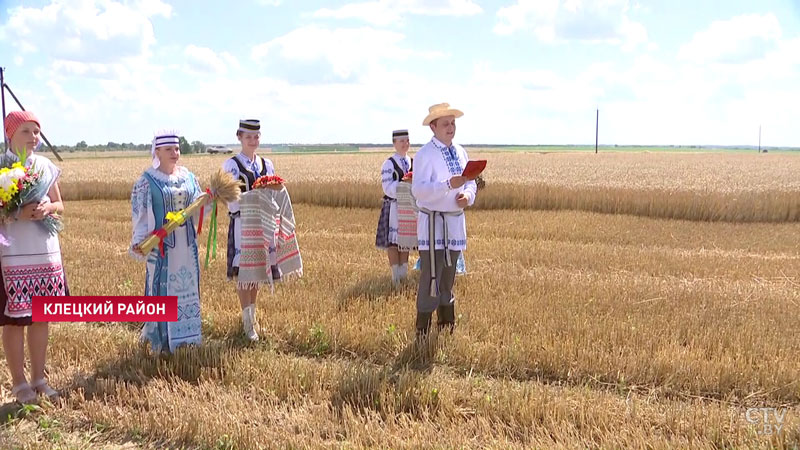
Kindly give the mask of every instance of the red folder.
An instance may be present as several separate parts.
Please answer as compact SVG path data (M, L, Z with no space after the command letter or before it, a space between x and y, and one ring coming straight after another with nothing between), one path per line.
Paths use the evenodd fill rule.
M462 174L462 175L471 180L474 179L479 175L480 175L485 168L488 160L469 160Z

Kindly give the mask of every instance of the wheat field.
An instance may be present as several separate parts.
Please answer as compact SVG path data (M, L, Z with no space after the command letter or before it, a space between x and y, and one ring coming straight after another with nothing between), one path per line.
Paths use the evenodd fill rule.
M488 160L485 177L490 186L478 199L475 209L571 210L703 221L751 222L800 222L800 154L785 153L753 154L700 153L696 154L666 153L526 153L474 152L469 157ZM346 155L306 155L266 154L274 163L278 173L291 184L294 202L326 206L380 207L379 167L388 154L370 153ZM148 157L128 158L69 159L60 164L63 169L61 185L65 200L128 199L132 183L150 163ZM215 155L189 155L183 163L204 180L220 167L227 156Z
M225 281L224 238L228 225L221 221L219 257L203 273L201 283L204 347L181 350L171 357L152 356L137 344L138 324L52 324L48 364L51 383L66 393L63 402L17 415L11 404L2 409L13 414L0 428L0 447L17 448L647 448L797 448L800 444L800 289L800 223L796 220L668 220L654 214L607 214L567 207L500 209L486 205L468 213L469 245L466 255L468 274L456 278L457 332L441 336L422 349L414 346L415 274L407 284L393 289L384 255L373 247L379 196L371 189L349 205L328 205L312 196L300 203L298 189L326 189L330 197L335 186L370 186L383 155L274 156L274 163L293 195L305 276L260 295L258 310L263 340L252 345L244 340L233 285ZM491 160L484 195L488 196L505 173L516 190L542 182L550 189L584 186L587 190L568 191L577 198L596 188L629 190L631 198L660 190L699 194L764 196L779 192L796 201L800 189L796 177L799 158L789 155L603 155L601 169L609 179L592 172L597 155L485 154ZM67 201L66 227L61 240L72 295L138 295L143 291L144 267L126 255L130 237L130 205L122 199ZM62 164L64 196L90 193L92 174L85 161ZM148 160L144 159L105 159L123 198ZM768 435L748 419L747 410L763 406L787 411L781 432ZM203 177L219 166L222 157L186 157L184 163ZM10 380L3 361L0 365L0 400L10 401ZM689 210L712 206L688 202Z

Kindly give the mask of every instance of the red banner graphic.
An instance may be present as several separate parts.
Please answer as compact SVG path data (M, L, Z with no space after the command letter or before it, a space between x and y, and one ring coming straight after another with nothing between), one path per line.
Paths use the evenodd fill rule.
M145 322L149 321L172 322L177 321L177 296L32 296L32 321L37 322Z

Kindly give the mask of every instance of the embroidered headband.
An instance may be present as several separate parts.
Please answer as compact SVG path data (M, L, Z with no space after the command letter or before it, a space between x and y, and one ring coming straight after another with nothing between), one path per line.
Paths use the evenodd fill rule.
M179 133L175 130L161 130L156 132L152 141L151 152L153 168L157 168L160 166L160 162L156 156L155 152L157 148L168 146L179 146L180 142Z
M254 133L260 131L260 121L255 119L243 119L239 121L239 127L238 132Z
M392 138L393 140L399 138L408 138L409 136L408 130L402 129L404 130L394 130L392 134Z

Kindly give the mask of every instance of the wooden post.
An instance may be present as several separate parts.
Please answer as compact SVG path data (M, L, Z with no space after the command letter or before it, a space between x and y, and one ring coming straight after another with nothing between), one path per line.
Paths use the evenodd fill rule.
M7 139L5 135L5 122L6 118L5 103L5 92L4 85L5 87L4 76L4 68L0 66L0 103L2 103L2 111L3 133L3 137L4 149L5 151L8 147Z
M759 125L759 131L758 148L758 152L761 153L761 125Z

